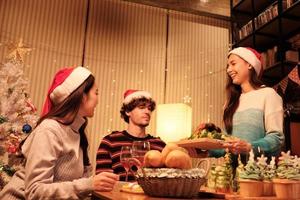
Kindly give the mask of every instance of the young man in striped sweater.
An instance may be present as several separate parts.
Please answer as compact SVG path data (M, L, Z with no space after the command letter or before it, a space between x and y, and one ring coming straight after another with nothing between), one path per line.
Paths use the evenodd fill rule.
M131 146L134 141L148 141L150 144L150 150L157 150L161 151L164 147L165 143L159 138L146 133L146 128L149 124L151 117L152 112L155 108L156 104L152 98L149 92L145 91L135 90L127 90L124 94L124 98L122 107L120 111L121 116L128 125L127 130L121 131L115 131L108 135L103 138L101 142L97 152L96 163L96 174L106 171L114 172L120 176L120 181L125 181L126 176L126 172L124 168L120 162L120 154L122 146ZM129 170L128 181L134 181L134 175L131 170ZM135 170L137 169L133 168Z

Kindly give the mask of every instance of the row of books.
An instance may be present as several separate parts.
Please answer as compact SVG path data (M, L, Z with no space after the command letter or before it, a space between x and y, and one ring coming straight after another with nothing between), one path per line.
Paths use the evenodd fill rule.
M262 59L262 63L263 69L266 69L272 66L280 60L278 56L278 48L277 46L273 46L275 47L269 49L264 52L261 53ZM299 62L299 54L297 50L293 50L291 49L285 51L285 59L286 61Z
M300 33L298 34L297 34L291 38L289 39L289 43L290 43L292 48L295 49L300 49Z
M278 53L277 55L278 50L277 46L272 47L274 48L269 49L266 51L261 53L262 59L262 63L263 69L266 69L272 66L277 62L278 62L279 58L278 60Z
M251 20L246 24L239 30L239 39L242 39L252 33L254 29L257 29L271 20L277 16L278 16L278 2L274 2L274 3L252 20ZM285 10L290 7L296 2L300 0L283 0L282 3L283 10Z

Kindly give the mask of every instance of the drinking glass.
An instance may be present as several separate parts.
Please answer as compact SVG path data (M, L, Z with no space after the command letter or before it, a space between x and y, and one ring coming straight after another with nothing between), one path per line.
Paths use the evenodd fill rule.
M132 157L135 161L137 165L137 167L143 167L144 165L144 156L150 149L150 143L147 141L134 141L132 145Z
M122 146L121 149L120 157L120 161L126 172L126 176L125 180L127 183L128 179L128 174L130 167L130 160L132 157L132 148L129 146Z

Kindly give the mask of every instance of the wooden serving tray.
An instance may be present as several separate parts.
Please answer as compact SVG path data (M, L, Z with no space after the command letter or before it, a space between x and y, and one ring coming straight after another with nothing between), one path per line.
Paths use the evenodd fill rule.
M209 138L201 138L197 139L193 139L189 140L187 139L176 142L176 144L182 147L191 148L196 148L205 150L216 149L222 149L224 141L222 140L213 139Z

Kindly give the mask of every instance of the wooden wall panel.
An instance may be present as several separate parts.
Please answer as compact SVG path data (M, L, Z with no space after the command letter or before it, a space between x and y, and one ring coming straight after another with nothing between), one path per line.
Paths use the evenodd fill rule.
M25 61L26 65L25 72L30 82L29 93L33 102L39 111L41 111L44 99L54 73L60 68L66 66L74 66L81 65L82 59L82 53L84 37L85 20L87 9L87 1L79 0L53 0L49 1L45 0L0 0L0 42L3 45L0 49L0 59L2 60L7 51L5 44L14 41L18 41L21 37L25 45L34 48L30 55L25 57Z
M85 65L88 65L96 75L100 93L99 102L96 115L91 121L92 126L89 132L91 154L91 158L95 158L96 152L102 137L114 130L124 130L127 125L120 117L120 110L123 99L123 94L126 89L142 89L150 92L157 103L162 103L164 90L163 86L164 80L165 51L166 35L166 11L162 9L116 0L92 0L90 6L90 11L87 38L87 50L85 56ZM155 134L155 111L152 116L151 123L146 132Z
M184 97L191 98L191 104L193 111L193 129L201 122L213 122L220 126L222 125L222 109L225 99L224 87L226 80L225 72L229 40L228 23L224 21L215 19L173 11L170 12L168 58L168 65L166 97L166 103L184 102Z

